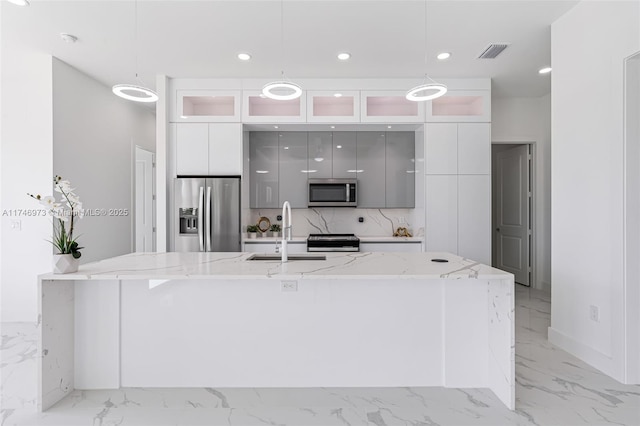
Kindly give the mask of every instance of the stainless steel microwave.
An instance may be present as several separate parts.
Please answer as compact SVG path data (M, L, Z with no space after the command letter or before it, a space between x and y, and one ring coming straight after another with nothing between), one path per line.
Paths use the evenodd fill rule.
M357 179L328 179L308 179L308 207L357 207Z

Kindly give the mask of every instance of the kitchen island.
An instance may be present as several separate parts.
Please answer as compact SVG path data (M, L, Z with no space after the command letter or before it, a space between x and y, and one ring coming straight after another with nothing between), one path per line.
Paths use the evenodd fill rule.
M38 408L44 411L75 389L109 389L135 387L376 387L432 386L490 388L509 409L515 408L514 337L514 280L511 274L451 254L441 253L326 253L326 260L305 260L288 262L248 260L252 253L136 253L81 266L77 273L62 275L40 275L38 288L40 321ZM446 259L447 263L435 263L431 259Z

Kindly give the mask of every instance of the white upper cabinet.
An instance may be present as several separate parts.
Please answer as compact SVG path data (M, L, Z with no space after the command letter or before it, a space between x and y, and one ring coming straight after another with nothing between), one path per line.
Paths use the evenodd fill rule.
M491 174L491 131L489 123L460 123L458 126L458 174Z
M360 91L337 91L307 91L307 122L330 123L360 122Z
M175 132L176 162L176 175L241 175L243 163L242 146L242 125L238 123L216 123L212 124L204 123L177 123Z
M423 123L425 116L425 103L410 101L405 98L406 92L402 91L361 91L361 121L366 122L389 123Z
M242 144L243 133L242 124L238 123L209 124L209 175L241 175L243 167L243 142Z
M241 93L239 90L232 91L210 90L178 90L176 94L176 122L241 122L241 117L240 113Z
M209 125L205 123L178 123L176 126L176 169L177 175L208 175L208 161Z
M250 123L289 123L306 122L307 118L306 109L306 94L303 90L301 97L291 100L274 100L261 96L261 91L248 91L243 91L242 112L242 121Z
M435 123L425 125L426 130L425 169L427 175L453 175L458 173L458 126L454 123Z
M426 122L491 122L491 94L490 90L450 90L443 96L426 103Z

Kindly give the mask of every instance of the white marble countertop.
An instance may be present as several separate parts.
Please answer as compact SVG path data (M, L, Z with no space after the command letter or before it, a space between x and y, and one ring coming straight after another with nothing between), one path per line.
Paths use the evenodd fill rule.
M78 272L69 274L46 274L39 277L44 280L150 279L155 280L188 279L328 279L458 279L468 278L489 279L512 279L512 274L448 253L324 253L327 260L296 260L283 264L279 261L246 261L253 253L234 252L230 253L135 253L81 265ZM448 259L448 263L431 262L435 258Z
M377 243L400 242L407 242L420 243L423 241L423 237L404 237L382 236L358 236L361 243ZM281 240L281 237L261 237L259 236L254 239L243 237L242 241L245 243L257 244L262 243L273 243L277 240ZM308 237L304 236L295 236L288 242L297 243L306 243Z

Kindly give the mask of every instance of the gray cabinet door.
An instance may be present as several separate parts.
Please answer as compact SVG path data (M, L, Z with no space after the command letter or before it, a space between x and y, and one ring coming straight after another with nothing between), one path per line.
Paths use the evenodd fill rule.
M292 208L306 208L308 203L307 186L307 181L309 173L308 164L308 155L307 132L279 132L279 205L288 200Z
M412 132L386 132L386 208L415 208L415 134Z
M333 156L332 151L332 132L308 132L308 163L309 177L314 178L332 178L332 160Z
M278 160L278 132L250 132L250 175L249 179L250 185L250 208L275 208L279 207L278 180L279 173Z
M365 208L385 208L385 132L357 132L357 166L358 192L357 196L358 200L358 207Z
M357 132L333 132L333 173L331 177L336 178L358 178L356 171L356 156Z

